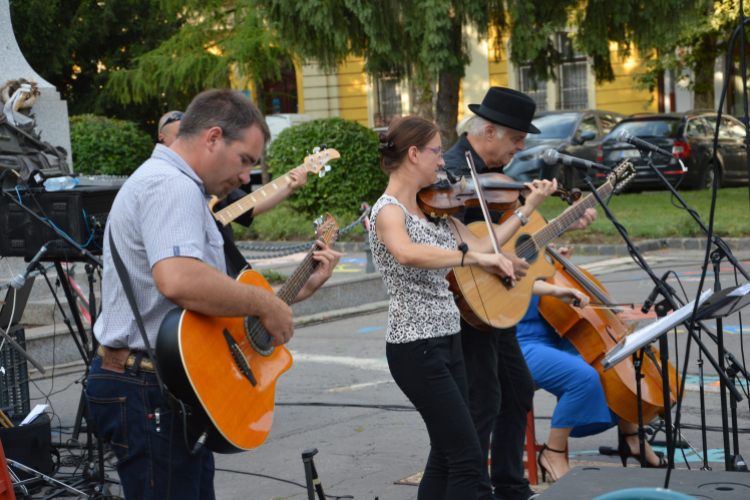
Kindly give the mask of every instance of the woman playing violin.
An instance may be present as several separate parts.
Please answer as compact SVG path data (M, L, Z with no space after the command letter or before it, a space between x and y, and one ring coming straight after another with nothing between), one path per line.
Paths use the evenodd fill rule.
M512 263L501 254L495 254L490 240L478 238L460 222L454 219L429 221L417 205L417 191L434 183L439 168L443 166L441 142L437 127L431 122L420 117L409 116L397 119L381 137L381 167L389 178L388 188L372 209L370 240L372 254L391 296L386 344L386 355L393 378L424 419L430 438L431 448L417 498L422 500L438 498L468 500L477 499L477 486L485 464L467 405L468 392L460 338L459 313L445 277L450 267L477 265L489 272L514 280ZM530 191L522 210L527 217L556 187L556 182L537 181L527 184ZM521 225L519 218L515 217L495 229L500 245L508 240ZM463 241L460 250L456 240Z
M621 418L608 408L599 373L583 359L570 341L560 336L539 312L539 297L533 297L525 316L517 326L517 338L536 385L558 397L559 401L553 413L549 438L537 460L544 476L548 473L554 482L570 469L564 455L568 437L584 437L602 432L616 425L619 429L619 443L618 450L624 467L629 456L638 457L639 444L636 425ZM646 460L650 467L666 467L666 461L661 453L654 451L646 442ZM560 253L564 255L571 252L567 249L561 249Z

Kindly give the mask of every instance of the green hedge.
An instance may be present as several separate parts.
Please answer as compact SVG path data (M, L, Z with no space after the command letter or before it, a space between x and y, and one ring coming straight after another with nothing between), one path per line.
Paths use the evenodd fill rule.
M323 178L310 174L306 185L287 200L297 211L311 219L328 211L335 217L345 214L352 215L357 213L362 202L372 205L384 192L388 179L379 167L378 134L359 123L338 118L330 118L310 121L284 130L268 148L267 161L271 178L276 178L302 163L314 147L324 144L340 152L341 158L330 161L331 171Z
M89 165L83 164L83 171L88 172L115 175L129 175L146 160L150 157L154 147L154 140L146 133L139 129L137 123L88 114L70 117L71 144L74 160L74 166L77 172L79 166L85 161Z

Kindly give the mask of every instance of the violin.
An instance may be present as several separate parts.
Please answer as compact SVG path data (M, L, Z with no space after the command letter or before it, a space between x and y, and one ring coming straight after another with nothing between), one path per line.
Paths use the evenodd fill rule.
M629 327L617 313L621 311L600 282L588 272L575 266L552 248L547 247L547 253L553 258L557 273L546 282L562 287L577 289L591 298L591 303L602 308L590 307L579 309L550 296L540 296L539 312L561 336L569 339L588 364L598 370L608 405L617 415L632 423L638 423L636 373L632 360L623 361L605 372L601 362L606 353L634 330L634 326ZM644 422L648 423L664 412L662 376L662 370L658 349L648 346L640 369L643 376L641 383ZM679 379L673 365L669 362L670 400L675 403Z
M466 208L480 207L480 200L472 177L464 177L456 178L451 172L438 172L438 177L435 183L419 191L417 198L418 205L424 213L433 218L443 218L464 212ZM515 209L521 206L518 195L526 195L531 191L522 183L518 183L506 175L498 173L485 173L478 175L480 185L489 209L502 212ZM551 196L557 196L571 204L580 199L581 193L580 189L567 190L559 186L556 192Z

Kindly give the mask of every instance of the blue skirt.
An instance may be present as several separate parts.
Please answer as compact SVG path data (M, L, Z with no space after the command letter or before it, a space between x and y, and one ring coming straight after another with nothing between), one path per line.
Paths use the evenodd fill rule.
M585 362L573 345L566 339L560 337L548 323L538 314L538 297L533 297L526 316L518 325L518 340L536 385L558 397L559 401L553 413L551 428L572 428L571 437L582 437L600 433L616 425L620 418L608 408L598 371Z

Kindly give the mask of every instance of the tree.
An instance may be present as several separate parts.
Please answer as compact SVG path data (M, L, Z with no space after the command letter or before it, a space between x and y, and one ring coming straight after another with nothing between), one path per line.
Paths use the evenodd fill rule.
M658 78L666 71L673 71L677 80L687 78L690 82L690 87L694 92L694 108L713 109L715 105L714 84L715 62L718 56L727 54L729 40L733 32L739 25L739 3L735 0L722 0L702 6L702 14L691 19L676 36L660 39L653 45L655 49L646 62L647 72L638 78L642 88L654 89L658 83ZM745 40L750 39L746 30ZM738 38L736 47L740 47Z
M117 101L107 87L111 74L118 69L128 67L133 59L156 48L178 32L183 23L174 7L165 6L162 0L123 0L105 2L89 0L27 0L22 2L11 2L10 11L15 36L26 59L41 76L55 86L67 102L70 115L92 113L136 121L152 135L154 124L163 112L189 102L186 96L172 94L153 96L138 106L124 106Z
M173 0L177 4L182 5L182 18L184 22L180 31L157 47L134 58L131 65L114 72L108 86L123 104L143 102L157 97L166 90L192 96L203 90L213 87L228 87L235 79L246 88L257 86L265 79L279 76L281 67L290 64L291 56L280 44L273 31L266 25L263 14L251 0L237 0L233 2L218 0L180 2Z

